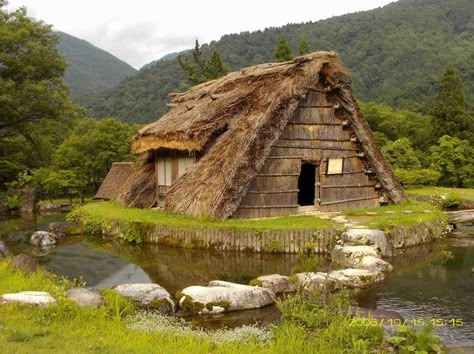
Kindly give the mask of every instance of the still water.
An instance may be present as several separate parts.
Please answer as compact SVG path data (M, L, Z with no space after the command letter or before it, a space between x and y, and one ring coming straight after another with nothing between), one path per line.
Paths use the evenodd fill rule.
M39 216L35 221L19 218L0 221L0 238L5 241L14 253L27 253L33 255L48 269L57 274L72 278L82 278L89 287L102 288L128 282L156 282L173 294L178 290L190 285L205 285L208 281L217 279L246 284L250 280L260 275L277 273L289 275L302 264L297 255L278 255L204 251L176 249L153 245L132 246L118 242L103 243L82 237L74 237L66 239L53 249L46 251L39 251L28 244L29 237L35 229L44 230L49 222L62 220L62 216ZM361 306L397 311L410 323L433 322L437 331L447 343L474 345L474 253L474 228L470 226L458 231L448 240L432 245L416 247L389 260L396 268L382 284L360 293L357 298ZM254 321L271 322L279 315L273 306L261 310L236 312L216 317L208 316L192 320L209 328L235 325ZM318 270L324 270L324 258L315 261Z

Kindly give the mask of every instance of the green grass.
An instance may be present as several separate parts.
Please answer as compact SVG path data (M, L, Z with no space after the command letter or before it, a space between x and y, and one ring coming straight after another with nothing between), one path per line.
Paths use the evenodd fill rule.
M400 204L393 204L377 208L372 208L352 210L345 211L344 214L354 217L354 220L363 219L363 223L370 227L385 230L398 226L405 225L413 225L421 223L439 220L442 221L447 219L447 217L439 207L426 203L414 201L410 201Z
M241 229L270 230L303 229L329 229L335 227L335 223L329 220L307 215L289 216L274 218L247 220L233 220L217 221L206 219L199 219L184 215L173 214L159 210L127 208L112 202L98 202L87 204L81 207L81 211L88 215L109 220L114 220L126 222L135 222L148 224L172 226L192 228L205 228L209 227L218 228Z
M426 196L433 196L446 197L450 194L455 194L459 195L461 199L467 200L474 201L474 188L458 188L436 187L431 187L425 186L427 187L423 187L406 189L407 194L411 196L415 196L419 195Z
M255 335L242 337L242 330L214 332L198 330L174 324L180 322L174 318L166 318L157 314L140 312L128 301L109 290L104 292L106 305L98 309L81 309L63 297L64 291L74 284L42 271L29 276L12 270L7 262L0 260L0 294L25 290L48 291L58 300L58 304L47 307L28 307L16 305L0 305L0 353L133 353L255 353L355 353L376 352L385 345L381 336L381 329L352 326L349 318L328 316L319 312L321 308L315 308L311 311L299 311L302 317L288 318L273 328L265 330L254 330ZM293 301L289 306L297 306L300 301ZM309 327L307 323L320 325ZM261 331L269 335L260 336Z

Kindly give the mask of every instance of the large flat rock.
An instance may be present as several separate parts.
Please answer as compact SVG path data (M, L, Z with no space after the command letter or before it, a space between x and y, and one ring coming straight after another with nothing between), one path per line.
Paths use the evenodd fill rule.
M170 314L174 312L175 308L175 304L168 291L159 285L151 283L133 283L131 284L122 284L115 287L114 290L121 295L129 298L138 303L140 306L157 310L163 314Z
M202 314L213 313L217 313L233 311L260 308L274 303L276 298L275 294L271 289L245 285L222 281L211 281L207 287L203 286L191 286L184 289L180 292L178 297L180 307L186 312Z
M56 301L48 292L32 291L21 291L23 292L4 294L0 296L0 302L4 304L15 303L25 305L33 305L46 306L57 303Z
M373 246L382 256L387 257L392 255L392 249L389 237L385 233L384 231L373 229L350 229L343 233L341 237L342 241L347 245L360 245Z
M81 307L90 307L94 308L102 306L104 303L103 297L99 294L89 289L85 288L73 288L66 291L66 298L67 298Z
M255 285L270 289L276 294L293 292L297 290L297 287L290 277L277 274L267 275L261 276L257 278L253 282Z
M317 288L321 288L325 285L333 289L344 288L363 288L384 280L384 275L382 272L378 272L365 269L357 269L349 268L347 269L339 270L330 272L329 274L321 272L313 273L314 272L300 273L296 274L298 281L298 286L310 290Z
M360 263L362 258L368 256L379 257L377 250L372 246L354 246L348 245L342 246L336 245L331 253L331 257L332 261L344 267L356 267Z

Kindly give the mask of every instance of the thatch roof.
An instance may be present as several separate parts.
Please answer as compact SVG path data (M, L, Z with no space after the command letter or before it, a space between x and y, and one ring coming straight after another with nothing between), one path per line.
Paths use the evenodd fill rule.
M359 111L351 91L351 80L335 52L316 52L287 62L257 65L231 73L222 78L198 85L183 94L173 94L172 109L157 121L141 129L133 141L132 149L136 154L159 149L172 149L203 152L203 157L176 181L166 197L166 208L175 212L218 218L225 218L233 214L245 194L249 184L263 165L270 152L272 144L278 140L281 133L298 106L300 98L304 96L309 88L330 87L346 111L356 133L370 159L378 162L374 167L391 199L396 202L405 199L403 190L376 145L375 140L366 122ZM139 206L141 197L129 191L137 188L138 181L128 180L127 186L117 198L125 204Z
M98 190L94 198L95 199L101 199L110 200L114 199L117 194L129 176L131 172L132 164L131 162L117 162L113 163L107 175Z

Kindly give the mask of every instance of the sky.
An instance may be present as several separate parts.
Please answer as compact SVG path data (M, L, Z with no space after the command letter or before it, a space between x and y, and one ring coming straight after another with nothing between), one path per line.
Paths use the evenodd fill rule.
M197 37L202 44L220 39L221 35L246 31L262 30L268 27L276 27L291 23L314 21L348 13L368 10L386 5L395 0L334 0L330 1L312 0L242 0L233 1L205 0L170 0L164 1L136 0L9 0L9 10L25 5L30 16L52 25L55 30L59 30L88 41L96 46L109 52L138 69L143 65L170 53L192 48Z

